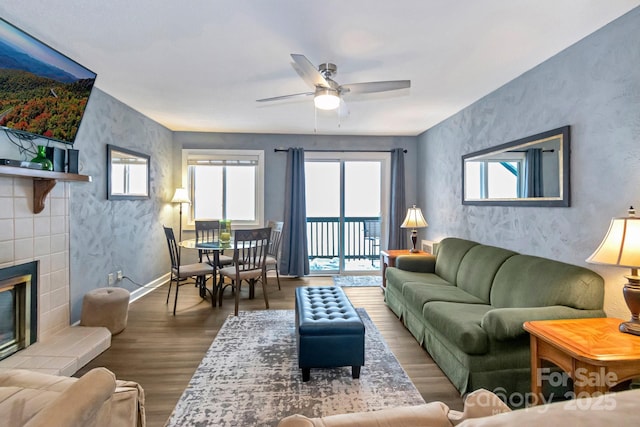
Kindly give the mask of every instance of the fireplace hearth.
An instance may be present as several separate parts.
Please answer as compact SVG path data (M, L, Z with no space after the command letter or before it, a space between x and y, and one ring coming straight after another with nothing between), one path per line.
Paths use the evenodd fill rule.
M29 346L37 341L37 304L38 260L23 264L0 269L0 360L5 358Z

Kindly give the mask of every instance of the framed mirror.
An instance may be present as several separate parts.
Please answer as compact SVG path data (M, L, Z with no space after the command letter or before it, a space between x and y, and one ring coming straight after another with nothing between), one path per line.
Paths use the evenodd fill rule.
M566 126L462 156L462 203L466 205L540 206L547 207L570 207L570 172L569 168L570 146L570 127Z
M112 145L107 145L107 199L112 200L128 200L145 199L149 198L149 184L150 156L148 155Z

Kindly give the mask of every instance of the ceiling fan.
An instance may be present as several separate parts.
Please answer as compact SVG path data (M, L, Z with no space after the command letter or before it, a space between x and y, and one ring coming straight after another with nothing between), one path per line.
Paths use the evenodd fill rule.
M340 104L342 95L349 93L356 94L361 94L381 92L403 89L411 86L410 80L401 80L355 83L340 85L331 78L337 73L337 66L332 63L322 63L316 68L303 54L290 54L295 63L302 77L306 82L315 87L315 91L280 96L262 99L258 99L257 102L266 102L282 100L291 98L309 96L313 95L316 108L324 110L332 110L338 108Z

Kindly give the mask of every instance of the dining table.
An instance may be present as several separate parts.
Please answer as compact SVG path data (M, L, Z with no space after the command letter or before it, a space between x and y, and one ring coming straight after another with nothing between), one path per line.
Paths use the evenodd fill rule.
M234 249L234 243L232 239L224 242L218 241L210 241L200 240L194 238L180 241L178 246L188 249L195 249L201 251L208 251L212 253L214 259L208 259L207 263L212 266L212 288L210 291L206 286L206 280L200 288L200 295L203 299L208 291L211 295L213 308L216 306L219 292L222 287L222 279L218 280L218 269L220 264L219 259L220 253L227 249Z

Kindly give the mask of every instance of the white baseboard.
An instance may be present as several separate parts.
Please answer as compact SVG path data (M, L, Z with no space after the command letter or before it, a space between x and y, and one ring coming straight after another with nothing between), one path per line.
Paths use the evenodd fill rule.
M130 294L130 303L138 299L164 284L170 279L170 273L167 273L154 280L135 290Z

